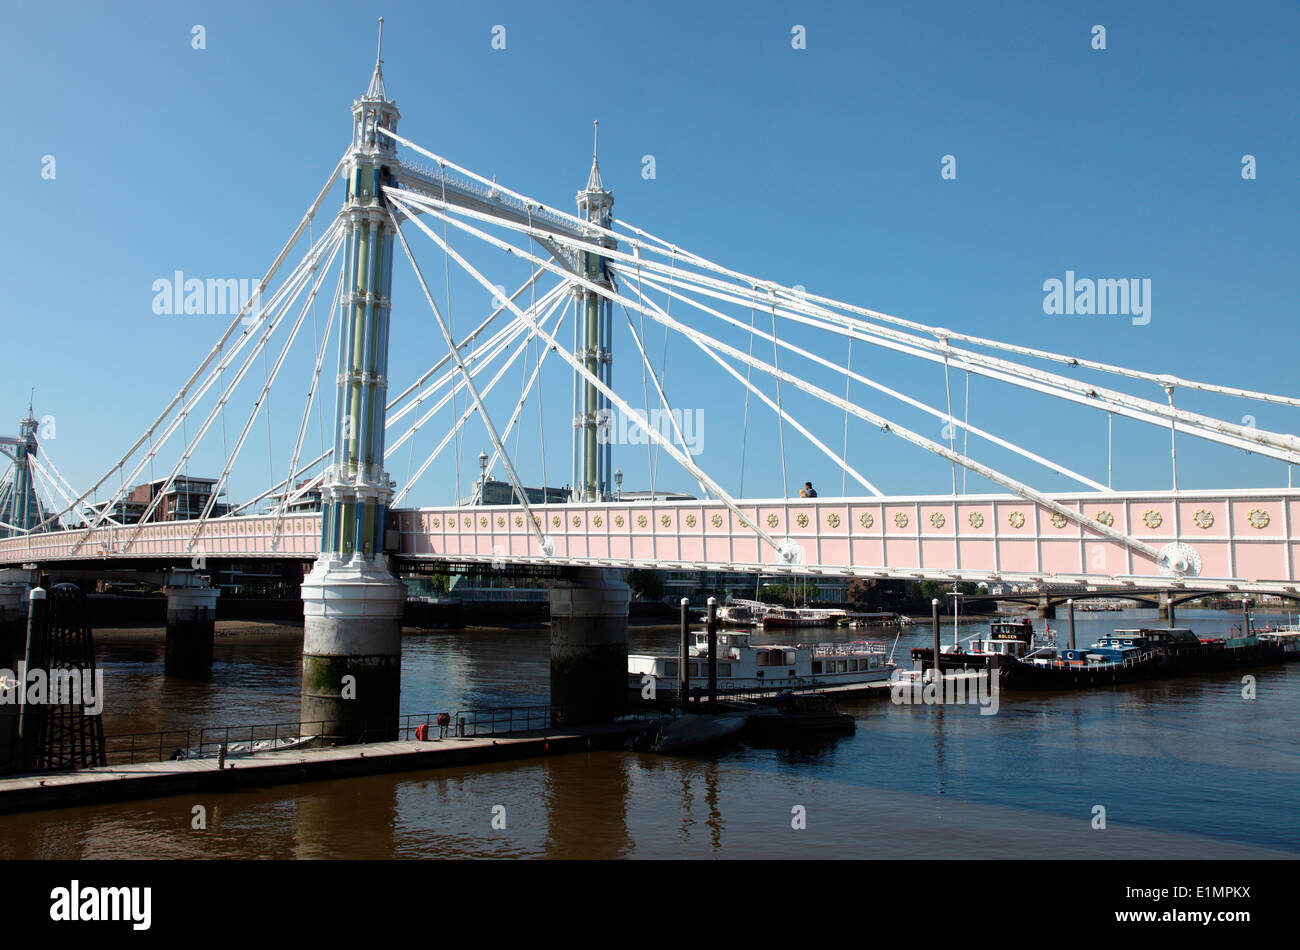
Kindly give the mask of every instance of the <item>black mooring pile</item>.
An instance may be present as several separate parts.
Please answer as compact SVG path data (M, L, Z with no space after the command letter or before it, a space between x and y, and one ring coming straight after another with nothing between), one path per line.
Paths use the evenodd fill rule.
M21 732L30 771L57 771L106 765L105 743L101 716L87 714L83 699L86 682L95 687L95 657L85 595L77 585L62 582L49 589L43 610L34 600L29 617L27 652L27 670L45 670L48 677L46 703L27 703L23 708ZM67 687L74 682L79 687L74 696Z

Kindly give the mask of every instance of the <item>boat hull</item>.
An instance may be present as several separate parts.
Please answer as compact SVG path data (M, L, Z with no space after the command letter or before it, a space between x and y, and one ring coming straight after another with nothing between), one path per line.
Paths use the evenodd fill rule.
M1084 689L1138 682L1156 678L1160 675L1159 654L1150 653L1125 663L1083 664L1043 666L1025 662L1014 657L1002 656L993 657L992 668L998 672L998 688L1014 690L1041 690Z

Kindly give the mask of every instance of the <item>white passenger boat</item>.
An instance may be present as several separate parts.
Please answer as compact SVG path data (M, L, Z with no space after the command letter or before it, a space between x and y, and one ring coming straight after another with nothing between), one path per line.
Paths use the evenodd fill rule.
M845 609L836 608L785 607L781 605L732 597L717 609L717 620L724 626L776 628L833 626L849 623L851 617Z
M885 642L864 640L816 644L776 645L752 645L750 632L728 629L718 631L717 677L719 689L753 689L767 686L782 688L855 684L887 680L896 667ZM633 654L628 657L629 688L640 690L646 675L654 676L658 689L674 689L679 681L679 659L677 655L653 655ZM688 658L690 687L706 687L708 675L708 636L706 631L697 631Z

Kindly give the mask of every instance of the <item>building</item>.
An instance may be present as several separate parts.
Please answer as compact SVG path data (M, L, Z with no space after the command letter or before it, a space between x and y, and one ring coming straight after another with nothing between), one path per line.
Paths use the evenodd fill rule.
M212 478L177 476L168 487L166 478L161 478L139 485L132 489L125 501L113 507L111 515L124 523L139 523L150 506L157 502L147 520L151 522L160 522L197 519L202 515L212 495L217 480ZM231 507L226 503L217 500L210 513L211 518L226 515Z
M462 499L457 503L463 506L470 505L511 505L520 503L511 484L507 481L488 479L474 484L472 494ZM567 503L571 500L569 488L539 487L523 486L523 491L528 504L556 504ZM480 501L480 489L482 497Z

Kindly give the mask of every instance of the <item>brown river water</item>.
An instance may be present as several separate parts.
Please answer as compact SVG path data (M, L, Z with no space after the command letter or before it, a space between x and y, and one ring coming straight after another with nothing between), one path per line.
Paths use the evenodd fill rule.
M392 857L907 858L915 857L1136 858L1295 857L1300 854L1300 664L1255 670L1255 698L1243 697L1242 673L1054 694L1002 693L996 715L981 715L976 705L944 708L873 701L840 704L857 722L853 735L776 746L741 742L696 757L605 751L534 760L0 816L0 858L388 858ZM108 734L297 719L301 628L268 624L220 624L212 680L202 683L166 679L158 630L96 631L98 660L105 673L104 726ZM402 711L420 713L547 702L549 643L546 627L409 632L403 646ZM1082 644L1118 626L1159 625L1151 611L1079 615L1076 628ZM671 627L632 627L632 652L673 652L678 632ZM1185 609L1178 622L1209 636L1238 621L1235 614ZM930 643L928 626L904 632L896 649L905 666L908 647ZM799 640L863 637L862 632L799 631ZM194 806L206 809L207 829L192 828ZM962 625L962 638L977 634L983 624ZM790 634L755 638L788 642ZM1260 613L1257 622L1285 620Z

